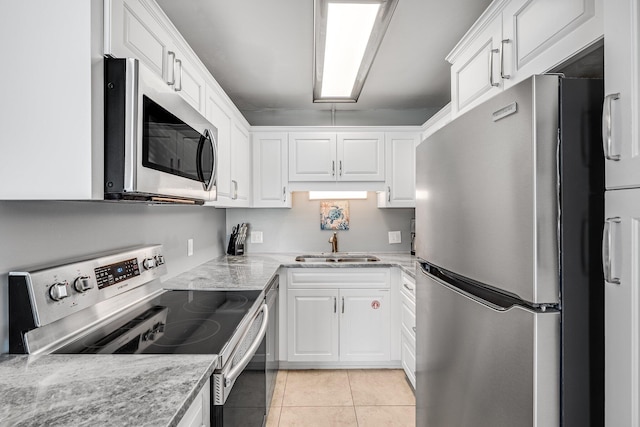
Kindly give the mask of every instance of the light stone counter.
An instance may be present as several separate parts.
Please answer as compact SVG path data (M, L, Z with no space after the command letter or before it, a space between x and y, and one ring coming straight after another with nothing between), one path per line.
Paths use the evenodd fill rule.
M381 259L376 262L360 262L337 263L313 262L298 262L294 260L297 255L309 255L307 254L252 254L240 256L223 256L216 258L164 282L163 287L167 289L222 290L236 289L263 290L280 267L296 268L382 268L397 267L415 279L415 256L399 253L371 253Z
M48 355L42 356L0 355L0 426L173 426L177 424L214 370L217 356L207 355Z

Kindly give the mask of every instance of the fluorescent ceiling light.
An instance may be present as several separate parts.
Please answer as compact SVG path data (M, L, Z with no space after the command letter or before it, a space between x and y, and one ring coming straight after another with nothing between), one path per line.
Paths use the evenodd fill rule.
M325 200L348 199L367 199L367 191L309 191L309 200Z
M315 6L314 81L313 96L315 102L356 102L397 3L397 0L316 0Z

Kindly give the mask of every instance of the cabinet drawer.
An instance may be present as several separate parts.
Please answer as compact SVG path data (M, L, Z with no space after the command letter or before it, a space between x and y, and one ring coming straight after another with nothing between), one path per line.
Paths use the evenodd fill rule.
M412 301L403 293L401 297L402 301L401 308L401 322L403 331L408 334L415 339L415 332L413 329L416 325L415 307L415 303Z
M416 287L415 283L412 279L407 276L403 274L401 282L402 284L401 289L402 295L406 296L409 300L415 304L415 287Z
M415 340L409 337L403 333L401 337L401 363L407 377L415 389L416 385L416 373L415 375L416 368L415 345Z
M369 289L390 288L390 268L302 268L300 269L289 269L288 274L288 288L295 288L365 288Z

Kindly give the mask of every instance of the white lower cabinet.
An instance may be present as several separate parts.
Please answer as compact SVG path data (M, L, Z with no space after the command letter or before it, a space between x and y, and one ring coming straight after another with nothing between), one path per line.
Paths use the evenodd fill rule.
M603 237L605 323L605 426L640 426L640 374L638 369L640 349L640 274L640 189L632 189L607 191L605 197L605 216L606 220Z
M391 358L391 309L392 303L391 298L389 269L329 269L290 269L288 273L287 307L288 315L287 328L288 362L389 362Z
M401 321L401 363L407 377L415 389L416 383L416 329L416 314L415 291L415 280L402 273L400 294L401 304L401 311L400 315Z
M211 408L210 391L210 380L208 380L203 386L201 390L189 407L178 424L178 427L210 427L210 412Z

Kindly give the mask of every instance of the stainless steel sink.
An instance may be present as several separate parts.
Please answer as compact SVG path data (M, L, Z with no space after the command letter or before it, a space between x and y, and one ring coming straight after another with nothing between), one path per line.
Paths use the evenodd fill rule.
M301 255L296 257L295 260L299 262L306 262L331 263L335 262L340 263L348 262L355 263L363 263L380 261L380 259L376 257L371 255L361 254L314 254L312 255Z

